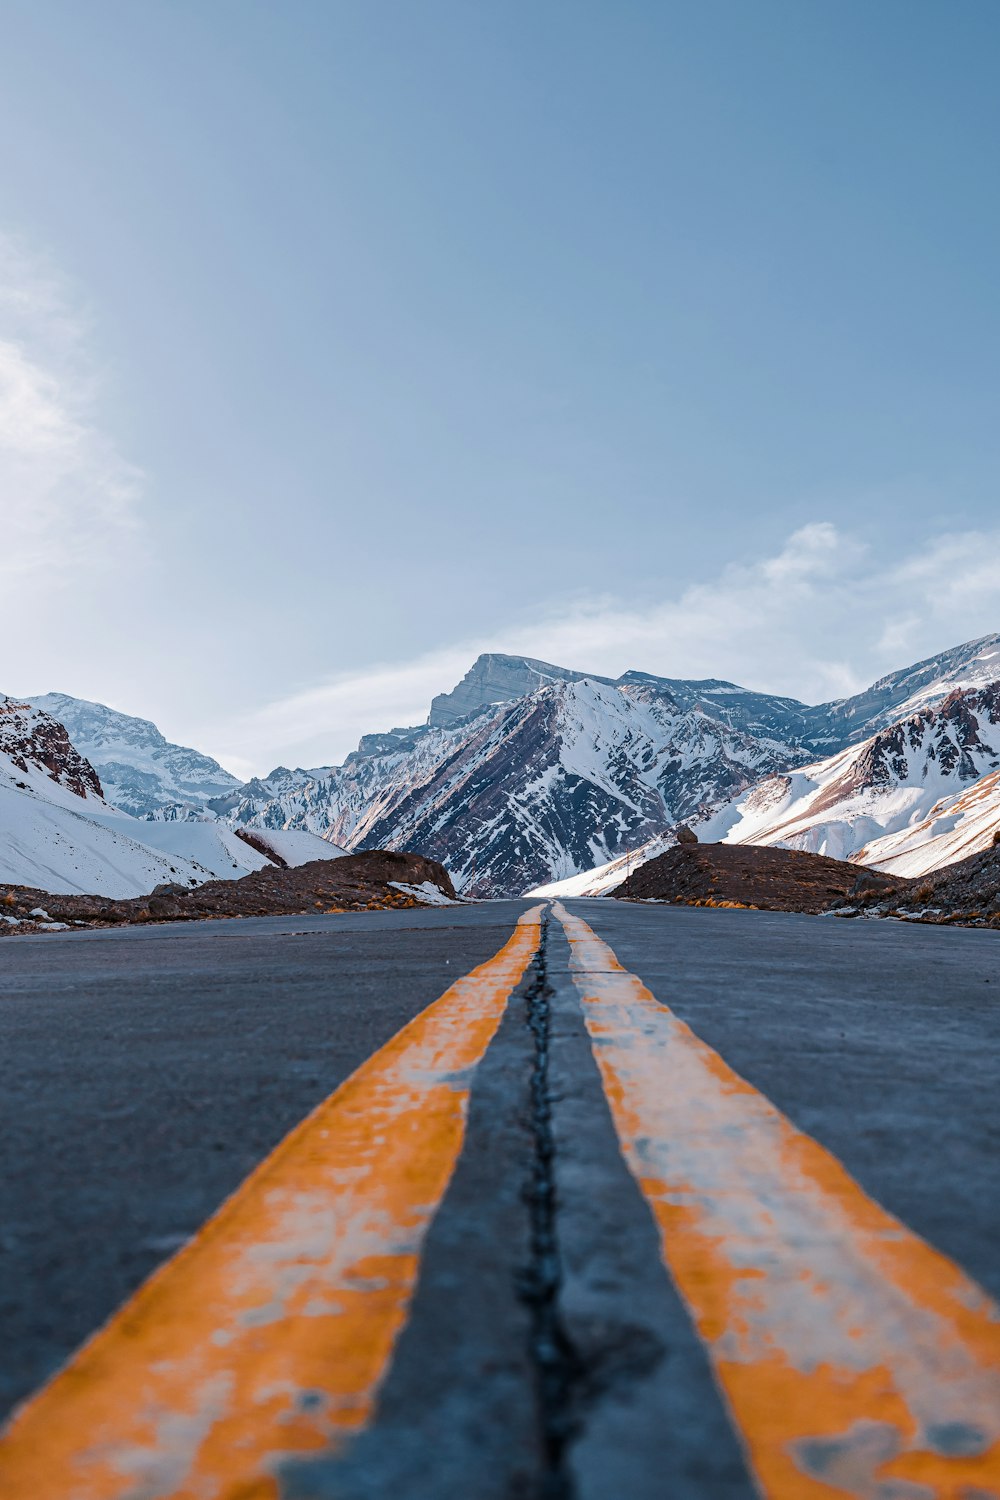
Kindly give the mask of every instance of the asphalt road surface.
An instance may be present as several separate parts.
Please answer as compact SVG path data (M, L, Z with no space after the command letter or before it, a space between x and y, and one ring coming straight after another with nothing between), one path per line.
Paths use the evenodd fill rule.
M266 1500L616 1500L752 1496L983 1500L1000 1489L1000 1117L1000 951L993 933L722 910L573 901L219 922L7 939L0 945L0 1131L0 1409L13 1416L0 1443L2 1500Z

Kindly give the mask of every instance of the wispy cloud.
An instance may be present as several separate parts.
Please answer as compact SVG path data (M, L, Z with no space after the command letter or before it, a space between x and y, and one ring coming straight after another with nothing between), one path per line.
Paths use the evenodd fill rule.
M90 353L90 326L85 310L61 277L39 257L11 238L0 234L0 509L3 518L0 563L4 613L14 608L40 584L106 560L113 544L125 538L133 522L141 483L140 473L123 459L95 417L99 381Z
M414 658L340 676L272 703L210 734L216 753L264 771L280 760L307 765L339 760L365 732L424 720L432 696L455 685L481 650L529 655L610 676L632 667L671 676L728 678L749 686L817 702L853 693L888 671L1000 626L1000 530L943 534L926 545L890 559L876 557L857 539L824 520L799 528L774 555L731 565L646 610L606 600L574 606L518 625L499 636L470 638Z

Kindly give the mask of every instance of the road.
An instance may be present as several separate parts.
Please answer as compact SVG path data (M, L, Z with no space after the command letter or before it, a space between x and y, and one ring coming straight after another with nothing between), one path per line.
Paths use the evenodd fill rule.
M861 1495L877 1500L1000 1496L1000 1238L999 980L995 934L750 912L573 901L207 923L9 939L0 944L3 1170L0 1186L0 1406L18 1412L0 1443L2 1500L97 1500L189 1495L291 1500L475 1500Z

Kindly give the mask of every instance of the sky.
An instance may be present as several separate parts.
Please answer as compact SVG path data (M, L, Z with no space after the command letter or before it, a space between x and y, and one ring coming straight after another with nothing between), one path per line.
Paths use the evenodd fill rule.
M377 0L0 0L0 628L7 643L0 689L15 696L61 690L154 719L170 738L211 752L240 774L338 761L363 733L425 718L431 695L454 685L480 650L522 652L582 670L721 677L816 702L857 690L882 673L1000 626L1000 197L998 193L1000 9L993 0L699 0Z

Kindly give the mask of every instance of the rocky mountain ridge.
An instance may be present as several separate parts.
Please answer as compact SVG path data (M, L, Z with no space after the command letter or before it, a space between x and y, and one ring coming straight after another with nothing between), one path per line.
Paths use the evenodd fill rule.
M936 707L925 707L829 759L765 780L701 825L699 836L735 844L779 845L829 855L914 877L935 866L927 861L941 855L941 846L931 847L939 836L953 833L975 805L976 826L954 841L951 858L959 858L986 846L996 826L983 812L984 781L991 785L986 799L1000 817L995 784L1000 765L1000 681L983 686L951 691Z
M30 703L64 725L73 744L98 772L108 802L139 819L203 813L208 802L240 786L240 779L223 769L214 759L195 750L170 743L152 722L85 700L55 692L31 698Z

